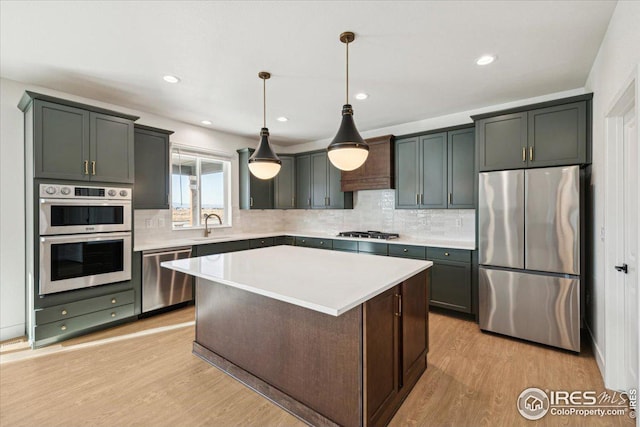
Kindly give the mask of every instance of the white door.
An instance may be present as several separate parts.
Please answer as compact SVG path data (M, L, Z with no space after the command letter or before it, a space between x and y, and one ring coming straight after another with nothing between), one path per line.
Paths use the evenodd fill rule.
M625 311L624 332L625 354L625 385L626 390L638 388L638 350L639 346L638 315L638 230L639 179L638 168L638 142L637 137L638 133L635 110L633 107L624 114L623 125L623 156L624 160L623 173L623 218L624 240L623 259L620 264L626 265L626 275L623 270L619 272L624 275Z

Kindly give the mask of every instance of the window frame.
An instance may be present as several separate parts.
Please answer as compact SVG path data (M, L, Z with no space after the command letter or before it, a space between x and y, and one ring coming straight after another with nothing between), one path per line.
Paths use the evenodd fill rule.
M200 215L202 208L201 160L218 162L222 163L223 167L224 206L223 225L216 222L210 222L209 228L228 228L232 227L232 214L233 210L232 201L232 156L227 153L219 152L212 150L178 144L171 144L170 149L170 197L171 227L172 231L205 229L204 219ZM197 225L189 226L176 226L173 220L174 204L173 198L174 190L174 178L173 168L174 164L173 160L174 154L182 155L196 158L197 170L196 178L198 198L196 208L199 212L197 218Z

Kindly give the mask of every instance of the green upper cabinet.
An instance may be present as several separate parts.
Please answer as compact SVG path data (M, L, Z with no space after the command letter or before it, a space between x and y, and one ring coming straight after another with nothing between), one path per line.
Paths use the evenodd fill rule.
M455 208L474 208L475 157L474 128L463 128L455 130L405 138L397 139L395 144L396 174L396 208L428 209Z
M341 172L330 163L326 151L314 152L308 154L298 155L296 159L296 180L297 208L324 209L349 209L353 208L353 192L341 192Z
M19 104L19 108L25 112L26 135L28 140L33 140L34 177L120 183L134 183L134 122L138 117L79 103L32 92L26 91Z
M511 110L503 114L475 116L478 142L478 170L485 171L591 163L590 135L589 131L591 94L567 99L554 101L521 108L517 111Z
M291 209L296 207L295 196L295 179L296 175L295 166L295 157L279 155L282 162L281 169L274 179L274 196L275 208L282 209Z
M34 104L33 124L34 150L35 163L34 176L38 178L51 178L81 180L89 180L89 146L90 134L89 130L90 112L82 109L37 100Z
M476 123L478 146L479 171L522 168L526 166L527 134L527 113L523 112L484 119Z
M448 144L447 142L448 156L447 181L448 185L447 208L464 209L471 209L475 207L475 180L476 176L475 169L475 128L468 128L448 132Z
M255 150L247 148L238 150L239 156L239 201L240 209L272 209L274 206L274 199L273 195L274 179L263 180L255 177L249 170L248 165L248 160Z
M169 209L170 179L170 157L169 136L174 132L135 124L135 181L133 195L133 203L134 209Z
M125 119L92 112L90 116L90 164L91 180L107 182L113 182L134 183L134 125L132 121Z
M295 156L295 183L296 197L295 195L296 208L305 209L311 208L311 154L305 154Z
M586 101L534 110L528 113L528 141L529 145L528 160L528 167L539 167L587 163L587 124Z

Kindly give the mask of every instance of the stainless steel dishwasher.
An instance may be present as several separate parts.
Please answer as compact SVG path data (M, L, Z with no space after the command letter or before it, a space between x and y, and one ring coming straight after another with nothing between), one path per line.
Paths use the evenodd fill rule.
M193 283L192 276L179 272L161 267L161 263L165 261L170 261L191 257L192 247L175 248L149 251L143 251L142 298L142 313L170 306L193 299Z

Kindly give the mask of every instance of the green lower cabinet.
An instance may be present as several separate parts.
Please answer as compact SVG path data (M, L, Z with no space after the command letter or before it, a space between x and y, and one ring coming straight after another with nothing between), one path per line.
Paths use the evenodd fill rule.
M367 253L371 254L387 256L388 252L388 246L386 243L368 242L358 241L358 252L363 253Z
M241 241L235 241L225 242L206 244L195 246L194 245L193 256L197 257L217 254L240 251L252 248L251 247L251 240L243 240Z
M275 238L271 237L268 238L256 239L254 239L250 240L250 248L256 248L274 246L275 244Z
M434 264L432 268L432 277L431 286L429 294L430 301L430 305L467 313L472 313L471 272L471 267L470 263L434 260Z
M304 237L295 237L295 245L298 246L315 248L324 249L333 249L333 239L327 239Z
M292 236L278 236L274 238L275 243L273 244L278 245L288 245L292 246L295 245L295 238Z
M346 252L351 252L355 253L358 252L358 242L356 241L342 240L334 240L333 243L333 250L341 251Z

